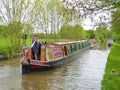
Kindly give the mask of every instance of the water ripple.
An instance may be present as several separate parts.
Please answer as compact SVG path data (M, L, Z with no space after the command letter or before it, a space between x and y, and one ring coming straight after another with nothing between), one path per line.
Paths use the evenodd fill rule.
M106 63L108 54L110 50L88 50L80 54L79 58L75 58L77 59L73 61L58 68L43 72L41 72L33 73L22 76L21 75L21 67L18 65L17 67L12 65L6 65L0 66L0 90L101 90L101 81L103 77Z

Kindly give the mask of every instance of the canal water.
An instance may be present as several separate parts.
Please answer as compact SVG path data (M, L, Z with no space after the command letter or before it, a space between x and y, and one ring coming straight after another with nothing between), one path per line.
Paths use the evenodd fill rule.
M104 72L108 54L109 54L110 49L105 49L107 50L88 50L81 53L80 52L80 56L75 60L68 63L58 68L53 69L48 71L32 73L21 76L21 70L20 59L23 59L21 58L20 58L12 60L1 60L0 63L0 90L101 90L101 82L103 78Z

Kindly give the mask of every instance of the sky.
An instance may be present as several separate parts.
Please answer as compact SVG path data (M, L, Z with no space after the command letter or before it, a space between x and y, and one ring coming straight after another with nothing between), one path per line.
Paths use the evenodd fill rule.
M99 13L90 17L88 17L84 19L83 20L82 25L85 30L87 30L92 29L92 30L96 29L96 26L97 28L100 23L104 23L109 27L110 26L111 18L111 12L109 11L105 11L100 13ZM91 19L91 17L92 17L92 18Z

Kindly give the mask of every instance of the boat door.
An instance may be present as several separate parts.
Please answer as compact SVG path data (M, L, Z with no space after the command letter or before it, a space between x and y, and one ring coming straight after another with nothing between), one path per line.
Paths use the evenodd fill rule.
M68 56L68 50L66 46L65 45L63 50L64 52L64 56Z

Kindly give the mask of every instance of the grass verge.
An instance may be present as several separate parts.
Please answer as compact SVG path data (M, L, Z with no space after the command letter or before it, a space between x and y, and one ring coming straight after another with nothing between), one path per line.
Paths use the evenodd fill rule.
M107 59L107 62L105 72L104 77L102 81L102 90L120 90L120 40L116 40L118 41L115 41L114 45L112 46L111 50Z

